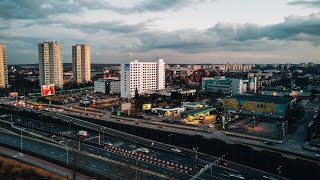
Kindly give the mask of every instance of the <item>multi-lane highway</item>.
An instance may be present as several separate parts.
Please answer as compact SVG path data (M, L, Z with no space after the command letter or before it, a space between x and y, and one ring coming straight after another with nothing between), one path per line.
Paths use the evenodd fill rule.
M107 139L117 146L113 146L109 148L105 149L98 148L97 146L90 146L85 144L81 144L81 150L89 153L98 155L113 159L122 162L128 163L133 165L137 164L139 166L156 172L160 172L164 174L172 175L180 177L190 177L197 172L194 169L194 158L174 153L169 153L167 148L165 151L154 148L150 149L150 153L140 156L134 153L130 155L138 147L142 147L141 144L136 144L128 142L123 140L119 141L119 139L105 135L104 139ZM242 167L231 163L230 162L228 167L224 167L219 165L213 167L213 177L219 179L226 179L233 178L229 175L236 174L242 174L244 177L252 179L254 178L258 179L264 176L269 176L276 177L263 172L253 170L246 167ZM38 129L39 127L39 122L33 124L31 119L24 118L20 117L21 118L12 118L16 125L23 124L24 128L29 127L28 130L36 132L50 135L50 132L42 132ZM58 131L63 132L68 131L68 127L52 127L52 125L48 125L52 131L52 134L56 134ZM197 170L202 168L211 162L204 161L197 158ZM79 145L78 142L74 142L70 141L68 145L76 149ZM210 171L205 174L200 178L210 179L211 177ZM43 128L41 129L46 129L46 121L43 121ZM94 136L94 132L90 132L88 133ZM61 115L54 114L56 118ZM62 116L65 120L69 117ZM74 133L79 129L73 129ZM76 119L71 119L74 121Z
M7 133L0 131L0 143L12 146L13 147L20 148L22 142L23 151L30 152L34 153L40 156L52 159L56 161L64 163L67 165L71 165L81 169L114 179L121 179L125 177L137 177L134 175L138 174L134 171L124 171L123 167L114 165L106 160L108 159L93 154L83 153L76 151L72 151L69 147L67 152L67 148L62 147L64 146L59 146L42 141L37 140L26 137L20 138L19 135ZM166 177L164 176L157 177L155 174L148 174L139 172L139 176L143 179L151 178L162 179Z

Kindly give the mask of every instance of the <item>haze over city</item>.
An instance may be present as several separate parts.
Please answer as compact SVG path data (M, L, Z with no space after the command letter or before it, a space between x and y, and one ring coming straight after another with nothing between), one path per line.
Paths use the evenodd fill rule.
M71 45L78 43L85 43L91 46L92 63L123 63L133 59L150 60L159 57L164 58L169 63L280 63L319 62L319 33L320 17L319 8L320 1L264 0L265 1L247 0L238 1L228 0L167 0L163 1L151 0L123 0L119 1L75 0L65 1L61 0L43 1L30 0L26 1L12 0L2 0L0 4L0 42L6 43L7 47L8 64L38 63L37 44L44 41L57 41L61 43L63 51L63 62L71 62Z

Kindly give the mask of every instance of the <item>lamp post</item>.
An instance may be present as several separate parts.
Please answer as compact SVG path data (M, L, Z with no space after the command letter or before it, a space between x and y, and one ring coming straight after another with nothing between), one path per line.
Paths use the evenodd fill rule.
M140 157L139 157L136 162L136 179L138 179L138 168L137 165L138 167L138 162L140 159Z
M196 169L196 165L197 155L198 147L192 149L195 151L195 166L194 164L195 167L195 171Z
M278 173L277 178L279 180L280 179L281 167L280 165L277 169Z
M72 140L68 140L66 143L66 147L67 157L66 161L67 163L67 167L69 163L68 151L68 147L67 144Z
M172 134L168 134L169 142L169 146L170 144L171 146L170 141Z
M21 128L20 139L20 145L21 153L23 149L22 136L22 130Z
M70 135L71 131L70 133L70 124L71 120L68 121L69 125L69 129L68 134L70 138L71 133Z
M13 118L12 119L12 114L8 114L10 115L11 124L12 124Z
M38 115L41 116L41 117L40 121L41 120L40 124L41 126L41 130L42 128L42 124L43 126L42 120L42 114Z

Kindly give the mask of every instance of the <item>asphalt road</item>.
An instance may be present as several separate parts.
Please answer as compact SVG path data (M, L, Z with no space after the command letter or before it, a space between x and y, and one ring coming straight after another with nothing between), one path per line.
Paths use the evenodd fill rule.
M85 151L91 154L96 154L104 157L123 162L129 163L133 165L138 162L138 166L144 167L144 168L170 175L171 174L175 174L175 171L157 166L152 164L139 161L136 161L136 158L125 158L125 157L112 152L91 146L83 144L81 146L81 150ZM228 167L216 166L213 169L213 177L217 179L230 179L229 174L241 174L245 177L249 179L258 179L265 175L269 176L269 175L259 171L255 171L251 169L246 167L242 167L231 163ZM156 149L150 149L150 153L148 153L148 156L155 157L173 163L180 163L184 165L194 166L194 158L181 155L173 153L168 153L167 151L163 151ZM142 146L133 144L127 141L120 141L120 144L118 139L113 141L112 137L105 136L105 139L107 139L115 145L118 144L120 149L126 149L131 151ZM15 123L21 123L25 125L29 126L29 130L32 130L32 124L33 124L33 131L36 132L36 128L39 127L39 121L36 123L32 123L33 121L31 119L21 118L14 118ZM50 127L46 123L46 121L43 121L43 127L46 128L54 133L67 131L69 129L66 127L60 127L56 125L54 127ZM197 160L197 168L198 170L210 163L202 160ZM206 179L211 179L210 171L200 177ZM73 142L68 143L68 145L78 149L78 142ZM181 173L176 174L181 177ZM73 129L74 133L78 130ZM90 131L89 134L93 134ZM51 136L48 133L47 136ZM94 165L88 168L96 166ZM189 175L185 177L190 177Z
M76 164L77 167L88 170L89 172L93 172L104 176L113 179L122 179L126 177L135 177L135 173L133 172L130 173L129 171L124 172L121 167L116 167L107 163L102 159L96 158L89 154L86 155L82 154L80 155L76 153L67 153L66 149L56 146L48 144L25 138L22 138L23 150L31 151L38 154L42 156L48 157L67 164L67 158L68 160L68 164L72 165ZM0 132L1 136L0 137L0 143L6 144L20 149L20 142L21 144L20 137L16 135ZM149 175L145 175L140 173L139 176L143 179L153 178L157 179L157 178ZM68 159L67 157L68 154Z

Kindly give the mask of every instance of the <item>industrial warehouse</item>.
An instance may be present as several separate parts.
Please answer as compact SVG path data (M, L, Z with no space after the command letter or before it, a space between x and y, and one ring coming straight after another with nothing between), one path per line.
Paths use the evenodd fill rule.
M284 118L292 108L296 101L296 98L286 97L264 96L249 96L235 95L237 96L228 97L223 100L223 104L225 109L227 113L241 114L259 116L263 117L280 118Z

